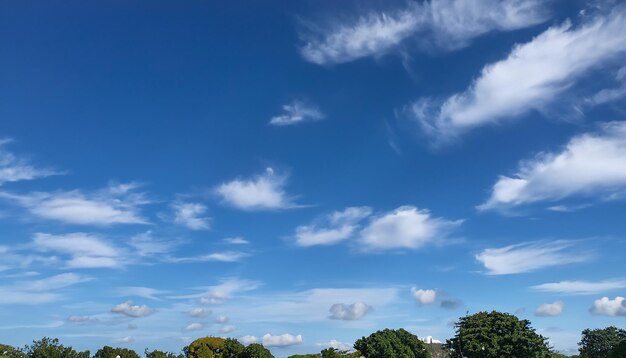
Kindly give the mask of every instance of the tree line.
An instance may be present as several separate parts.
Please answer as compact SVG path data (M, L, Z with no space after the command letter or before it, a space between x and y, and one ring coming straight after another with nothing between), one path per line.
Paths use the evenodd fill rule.
M415 335L403 329L388 329L380 330L356 341L352 350L348 351L331 348L323 349L320 353L290 356L289 358L387 358L391 357L414 358L500 358L504 357L521 358L563 358L568 356L556 352L549 346L547 338L537 333L528 320L521 320L511 314L493 311L477 313L460 318L455 325L455 336L442 344L426 344ZM236 338L202 337L192 342L179 353L166 352L146 349L143 353L146 358L273 358L272 353L260 343L254 343L244 346ZM76 351L72 347L63 345L55 338L45 337L22 348L16 348L8 345L0 344L0 358L140 358L139 354L131 349L106 346L100 349L92 356L89 351ZM626 358L626 330L612 326L601 329L584 329L579 344L579 354L570 357L583 358Z

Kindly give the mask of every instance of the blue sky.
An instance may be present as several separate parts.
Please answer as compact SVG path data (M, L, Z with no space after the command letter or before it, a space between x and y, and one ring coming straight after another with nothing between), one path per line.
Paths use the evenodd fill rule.
M1 342L20 346L46 335L85 350L110 345L177 351L196 336L217 335L266 344L276 356L346 346L378 329L403 327L420 336L443 340L453 335L452 323L467 312L498 309L525 318L560 351L574 352L582 329L625 324L626 273L623 268L626 183L626 8L617 1L472 1L432 0L428 1L307 1L151 2L5 2L1 3L0 111L0 331Z

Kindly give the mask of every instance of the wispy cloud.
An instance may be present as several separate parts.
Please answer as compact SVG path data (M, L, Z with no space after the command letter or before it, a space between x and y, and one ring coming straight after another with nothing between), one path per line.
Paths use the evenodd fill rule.
M434 48L445 51L449 51L467 46L474 38L492 31L506 31L522 28L543 22L547 19L547 13L543 2L535 0L474 1L452 0L432 0L419 3L411 3L405 8L376 13L372 12L351 21L315 27L309 25L307 33L301 34L306 43L301 47L301 54L308 61L321 65L347 62L370 56L380 56L396 48L409 38L414 38L421 48L426 49Z
M325 115L315 106L302 101L294 101L289 104L282 106L283 112L282 114L272 117L269 124L277 126L286 126L299 124L304 122L317 121L325 118Z
M0 186L6 183L31 180L50 176L63 174L63 173L50 169L38 168L30 164L27 158L19 157L5 149L5 146L14 140L6 138L0 140Z
M222 262L237 262L249 256L250 254L244 252L236 251L228 251L224 252L219 252L202 255L195 256L181 257L167 257L162 260L170 263L188 263L209 262L213 261Z
M134 296L152 300L161 300L160 296L164 295L169 293L169 291L160 290L152 288L147 287L135 286L129 286L125 287L121 287L116 290L118 295L123 296Z
M626 279L621 279L617 280L607 280L595 282L578 280L574 281L564 281L548 283L532 286L531 289L541 292L564 294L585 295L594 294L621 289L626 289Z
M261 281L245 280L234 278L230 278L221 281L219 284L211 286L196 288L202 292L186 295L171 296L168 298L177 299L197 299L204 304L221 304L238 294L255 290L261 286Z
M483 204L478 207L480 210L501 209L542 201L555 201L574 196L591 196L604 195L609 197L617 193L626 191L626 122L610 122L604 124L598 133L588 133L572 138L561 152L549 153L540 153L533 158L522 162L513 177L501 176L493 187L491 197Z
M294 236L296 244L303 247L322 245L334 245L351 237L359 227L359 222L371 215L372 209L368 207L349 207L341 211L337 211L318 219L313 223L309 225L298 226Z
M174 217L174 221L175 223L186 227L192 230L206 230L210 229L210 218L203 215L207 212L207 208L205 205L198 203L192 203L180 202L172 205L175 212Z
M474 257L486 267L488 275L497 275L516 274L529 272L551 267L583 262L587 261L591 258L588 252L584 253L579 250L575 250L576 242L560 240L548 242L543 241L539 242L530 242L512 245L501 248L489 248L484 250Z
M34 192L22 195L5 192L0 192L0 197L14 202L24 207L34 215L45 219L49 219L71 224L90 225L135 224L148 224L147 220L140 215L139 211L140 207L149 203L144 194L132 192L132 186L125 189L116 184L87 195L79 190L51 192Z
M57 301L65 297L58 291L74 285L92 280L92 278L74 273L64 273L36 280L24 281L19 281L11 285L6 285L0 286L0 304L39 304Z
M552 27L528 43L515 46L507 58L485 66L480 75L466 91L449 97L442 103L428 99L421 99L412 106L413 115L418 119L425 131L440 140L448 140L458 136L471 129L493 123L509 121L532 110L542 110L554 102L580 79L592 71L609 65L626 52L626 38L620 34L626 33L626 6L618 5L607 15L598 15L594 17L584 17L581 24L575 27L568 21L559 26Z
M74 233L62 235L55 235L44 233L36 233L33 240L33 245L36 250L46 252L53 252L69 256L65 262L65 265L70 268L120 268L123 264L118 260L123 253L120 249L110 244L103 239L97 236L83 233Z
M236 208L244 210L271 210L292 208L296 206L293 202L293 198L289 197L284 190L284 186L286 182L286 177L276 174L272 168L267 168L264 174L258 175L250 179L237 179L221 184L214 190L222 199L223 202Z

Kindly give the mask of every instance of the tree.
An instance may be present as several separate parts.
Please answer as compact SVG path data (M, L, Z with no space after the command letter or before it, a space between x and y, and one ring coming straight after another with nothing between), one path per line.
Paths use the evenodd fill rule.
M0 358L26 358L27 356L21 351L20 350L8 345L0 344Z
M226 338L224 344L224 350L222 353L222 357L227 358L236 358L240 357L243 353L245 348L238 340L231 338Z
M366 357L371 358L402 357L428 358L429 355L424 343L416 336L403 329L393 330L386 329L376 332L367 337L363 337L355 342L354 348Z
M623 340L611 353L610 357L613 358L622 358L626 357L626 340Z
M93 358L115 358L118 356L121 358L140 358L138 354L134 351L126 348L114 348L109 346L105 346L98 350Z
M456 334L454 338L447 340L446 346L451 352L451 356L455 358L467 357L494 358L506 357L527 358L537 358L550 357L551 353L546 338L536 333L528 320L519 320L515 315L493 311L489 312L480 312L469 316L461 317L455 325L456 329Z
M146 348L144 352L146 358L184 358L184 354L180 354L176 355L175 353L168 352L165 352L157 350L150 351Z
M205 337L194 340L190 345L185 348L186 356L192 358L211 358L215 357L224 358L235 358L240 356L244 350L244 346L235 339L229 338L225 339L217 337Z
M261 344L257 343L253 343L247 346L246 346L241 357L244 358L274 358L271 352Z
M580 358L609 358L614 350L619 346L622 341L626 340L626 331L613 326L602 329L585 329L582 333L582 339L578 344L579 346Z
M29 358L89 358L90 356L89 351L79 352L75 351L72 347L66 347L60 344L57 338L45 337L38 341L33 341L33 344L24 347L24 351Z

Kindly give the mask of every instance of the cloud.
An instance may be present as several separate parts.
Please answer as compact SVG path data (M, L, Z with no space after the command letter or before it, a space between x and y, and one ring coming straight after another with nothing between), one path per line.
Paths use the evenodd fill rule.
M147 257L152 256L166 254L172 251L174 247L179 243L173 240L169 240L157 239L153 237L152 232L150 230L143 233L133 236L130 240L130 246L136 249L136 254L143 257Z
M73 316L69 316L67 319L68 322L81 324L85 323L94 322L98 321L98 319L93 317L87 316L71 315Z
M583 17L582 23L576 27L568 21L561 25L550 28L529 42L515 46L507 58L485 66L480 75L465 92L452 95L440 104L428 99L421 99L413 105L412 111L426 132L442 140L453 138L471 129L489 124L512 120L532 110L542 110L559 99L561 95L592 71L609 65L626 52L626 38L620 35L626 31L626 6L618 5L607 15L600 15L593 17Z
M204 288L205 292L190 295L176 296L170 298L186 299L193 298L197 298L203 304L219 304L223 303L239 293L247 292L255 290L262 285L258 281L235 279L222 280L218 285L211 286Z
M242 245L249 244L250 242L241 237L230 237L232 238L227 238L223 239L224 242L228 244L238 245Z
M200 318L205 317L211 314L213 312L210 310L208 310L204 308L194 308L188 312L190 316Z
M538 285L532 286L531 289L542 292L565 294L585 295L621 289L626 289L626 282L625 278L620 280L608 280L595 282L575 280L577 281L563 281L551 283L546 283Z
M317 343L316 345L321 347L330 348L336 349L342 351L353 351L353 345L354 344L350 343L341 342L335 339L331 339L330 341L321 343Z
M19 281L11 285L4 285L0 286L0 304L22 304L33 305L59 301L65 297L57 291L82 283L87 282L92 280L92 278L74 273L64 273L40 279L28 281Z
M41 218L59 221L70 224L85 225L98 225L103 226L117 224L148 224L147 220L140 215L139 208L149 203L143 194L120 190L118 185L109 187L94 193L86 194L78 190L68 191L60 191L51 193L41 192L34 192L22 195L0 192L0 198L11 200L27 209L34 215Z
M359 222L371 215L372 209L368 207L349 207L341 211L336 211L322 218L317 219L313 224L302 226L298 226L294 235L296 244L299 246L306 247L320 245L332 245L350 238L359 227Z
M249 335L245 335L247 336L242 336L239 340L242 344L247 346L247 345L251 344L256 343L258 342L258 338L255 336Z
M430 344L434 343L437 344L441 344L442 342L442 341L435 339L431 336L427 336L421 339L424 343Z
M216 317L215 322L220 324L224 324L228 322L230 318L224 315L218 315L220 316Z
M275 336L268 333L262 337L262 341L264 346L272 346L281 347L302 344L303 340L302 335L293 336L293 335L285 333L285 334Z
M184 328L184 331L188 332L200 330L204 328L202 324L200 323L191 323Z
M117 343L128 344L126 343L131 343L135 341L135 338L131 336L125 336L127 337L120 338L116 340Z
M505 208L542 201L552 201L561 200L568 197L579 196L604 195L608 197L626 191L626 122L612 122L604 124L598 133L588 133L572 138L560 152L552 153L540 153L532 159L521 163L517 172L511 177L501 176L494 186L490 198L477 208L484 210Z
M483 264L488 271L487 274L492 275L500 275L524 273L551 267L588 261L591 255L572 251L575 243L571 241L558 240L550 242L529 242L512 245L501 248L487 248L474 257Z
M611 88L603 89L587 100L589 102L593 105L600 105L611 102L616 101L626 96L626 65L617 71L615 78L616 81L619 82L619 86L615 88Z
M207 212L207 206L197 203L176 203L172 205L175 212L174 223L187 227L192 230L206 230L210 229L210 218L201 216Z
M328 318L336 320L344 320L349 321L354 320L358 320L362 318L367 314L373 310L373 308L364 302L356 302L349 305L341 303L337 303L332 305L329 310L331 314Z
M348 62L365 57L383 55L396 48L409 38L415 38L421 48L434 48L445 51L449 51L467 46L473 38L495 30L504 31L522 28L543 22L548 17L541 1L531 0L478 1L450 0L432 0L408 5L407 8L378 13L373 12L347 23L337 23L309 29L309 33L302 35L306 43L300 50L302 55L307 61L322 65Z
M168 257L164 259L165 262L174 263L187 263L210 262L237 262L250 255L244 252L233 251L229 251L225 252L221 252L203 255L187 257Z
M223 202L236 208L244 210L271 210L291 208L295 206L290 197L288 197L283 188L287 178L275 174L273 168L267 168L264 174L255 177L251 179L237 179L221 184L214 191L221 197Z
M130 287L121 287L117 289L117 294L124 296L135 296L147 299L156 300L160 300L159 295L167 294L169 291L164 291L147 287L128 286Z
M156 312L155 310L145 305L140 306L131 304L134 303L130 300L123 303L117 305L112 308L110 312L115 313L122 314L126 316L135 318L148 316Z
M122 266L122 262L118 259L122 255L122 251L108 243L98 236L82 233L73 233L62 235L55 235L44 233L36 233L33 240L33 245L36 250L46 252L55 252L70 256L65 265L69 268L118 268Z
M450 310L454 310L462 306L463 304L464 303L460 300L454 299L445 299L440 302L440 307L444 309Z
M31 281L23 285L24 290L39 292L46 291L63 288L92 280L92 278L77 274L73 273L65 273L52 276L43 279Z
M220 328L219 332L223 334L227 334L235 331L236 329L236 327L232 325L225 325Z
M428 245L432 245L440 243L452 230L460 225L462 221L451 221L441 218L432 217L428 210L419 209L413 206L401 206L396 209L375 218L361 231L359 241L364 250L418 249Z
M626 301L624 297L618 296L613 300L612 300L607 297L602 297L601 299L595 300L590 310L592 314L608 316L626 316Z
M5 138L0 140L0 186L6 183L31 180L42 178L54 175L61 175L62 173L49 169L36 168L30 164L27 159L19 157L4 149L5 145L14 141L11 139Z
M320 120L325 118L325 115L316 107L301 101L293 101L293 102L282 107L284 112L280 115L272 117L269 123L276 126L284 126L300 124L300 123Z
M437 294L435 290L428 289L426 290L413 287L411 290L412 297L419 303L423 305L431 304L434 303L437 297Z
M560 316L564 308L564 303L560 301L557 301L553 303L548 303L542 304L538 306L534 313L536 317L537 316L543 317L550 316Z

